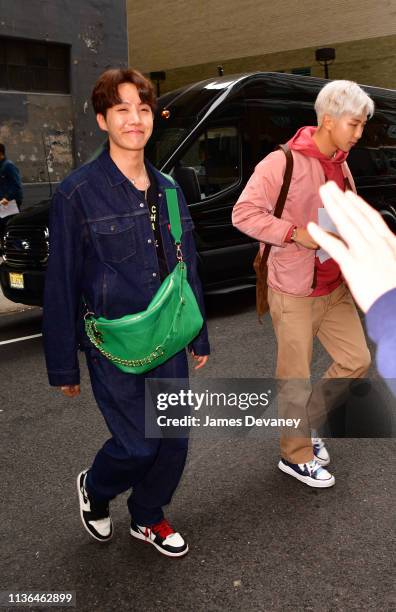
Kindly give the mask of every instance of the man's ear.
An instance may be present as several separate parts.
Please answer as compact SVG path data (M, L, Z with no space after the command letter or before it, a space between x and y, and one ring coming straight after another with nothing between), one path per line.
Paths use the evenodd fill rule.
M331 132L333 129L335 125L335 119L332 115L324 114L322 121L321 127L323 127L326 131Z
M96 118L99 128L104 131L108 131L106 120L104 116L100 113L99 112L96 116Z

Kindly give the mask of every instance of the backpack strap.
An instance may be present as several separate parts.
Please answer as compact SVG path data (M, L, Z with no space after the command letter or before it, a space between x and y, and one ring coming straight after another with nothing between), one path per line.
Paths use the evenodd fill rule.
M281 218L289 190L293 171L294 162L292 153L287 144L282 144L278 146L284 153L286 157L286 166L284 174L283 182L274 210L274 217ZM272 245L270 244L266 244L260 262L260 273L264 271Z

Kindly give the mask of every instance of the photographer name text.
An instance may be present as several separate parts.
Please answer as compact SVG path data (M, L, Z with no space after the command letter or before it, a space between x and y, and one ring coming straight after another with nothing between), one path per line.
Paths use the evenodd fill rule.
M302 419L266 418L257 418L250 415L246 415L242 418L214 418L207 415L204 420L196 416L186 415L180 418L171 418L164 415L157 416L157 425L160 427L255 427L265 427L290 428L297 429Z

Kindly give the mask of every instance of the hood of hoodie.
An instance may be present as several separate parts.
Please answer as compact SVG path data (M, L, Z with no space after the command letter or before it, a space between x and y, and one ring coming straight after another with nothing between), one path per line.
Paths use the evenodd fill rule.
M348 154L338 149L334 156L330 158L325 155L320 151L312 137L316 131L318 127L310 126L306 126L299 129L293 137L287 143L290 149L297 151L307 156L317 158L322 165L325 174L328 180L334 180L343 191L344 189L344 176L342 170L342 163L348 158Z

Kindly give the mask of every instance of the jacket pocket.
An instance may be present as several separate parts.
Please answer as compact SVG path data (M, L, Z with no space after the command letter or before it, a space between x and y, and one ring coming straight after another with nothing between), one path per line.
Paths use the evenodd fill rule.
M314 269L315 251L307 249L303 249L298 251L287 251L285 250L276 252L271 258L269 262L268 279L270 285L276 290L291 294L302 296L307 295L312 291L312 285Z
M119 263L134 255L136 251L135 222L131 218L118 217L97 221L91 222L91 228L93 236L98 253L100 259L105 262Z

